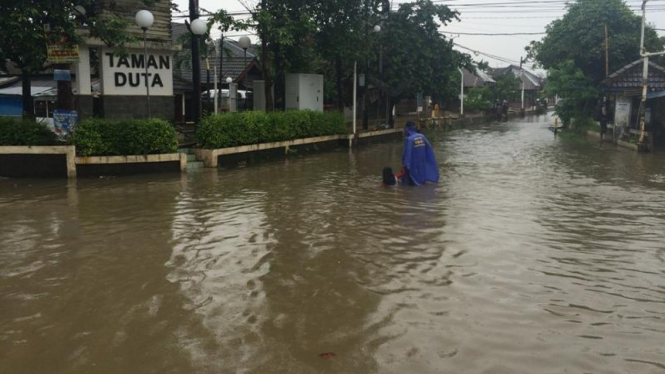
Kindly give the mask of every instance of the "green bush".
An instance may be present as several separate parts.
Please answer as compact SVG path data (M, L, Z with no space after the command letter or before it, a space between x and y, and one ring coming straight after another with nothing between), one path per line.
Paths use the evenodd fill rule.
M344 116L339 113L325 113L309 111L294 111L265 113L258 111L240 112L209 116L203 120L198 133L199 142L202 147L212 149L271 142L283 141L302 138L340 134L346 133L346 125Z
M82 121L77 127L71 139L71 143L76 145L78 154L83 156L124 155L138 155L172 153L176 152L178 144L176 132L172 125L165 121L156 119L146 120L111 121L96 119Z
M27 120L16 119L9 117L0 117L0 145L51 145L57 143L57 136L48 128L46 124Z
M491 95L490 89L487 87L472 87L468 92L465 104L466 108L472 111L483 111L488 110L492 108L492 103L490 99Z

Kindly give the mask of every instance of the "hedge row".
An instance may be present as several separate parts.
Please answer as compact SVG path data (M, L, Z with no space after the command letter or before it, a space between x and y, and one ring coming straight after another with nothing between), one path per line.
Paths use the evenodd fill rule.
M267 113L258 111L248 111L209 116L202 121L198 134L199 143L203 148L214 149L261 143L276 142L311 137L342 134L347 132L344 115L338 113L326 113L307 111L298 111L276 112Z
M0 117L0 145L7 146L43 145L52 145L57 143L57 139L54 133L50 130L46 124L27 120L16 119L11 117Z
M77 154L84 156L127 155L138 155L172 153L177 151L178 144L176 131L169 122L157 119L112 121L97 119L93 119L80 122L69 142L76 145Z

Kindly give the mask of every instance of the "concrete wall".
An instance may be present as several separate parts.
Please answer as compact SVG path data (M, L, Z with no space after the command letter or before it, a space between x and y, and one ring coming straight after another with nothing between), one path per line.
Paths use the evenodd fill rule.
M0 176L5 177L68 177L72 178L76 177L75 152L75 146L0 146Z
M104 118L111 120L128 119L143 119L147 117L146 96L103 96ZM151 112L151 117L162 119L169 121L174 121L175 111L175 105L174 96L158 96L154 97L150 96Z
M0 177L27 178L67 178L67 156L64 154L0 154Z
M154 173L171 172L181 172L180 161L171 161L169 162L143 163L113 164L81 164L77 165L77 175L80 177L118 176L125 175L148 174Z
M78 111L80 120L91 118L94 116L93 107L93 97L89 95L76 95L76 110Z

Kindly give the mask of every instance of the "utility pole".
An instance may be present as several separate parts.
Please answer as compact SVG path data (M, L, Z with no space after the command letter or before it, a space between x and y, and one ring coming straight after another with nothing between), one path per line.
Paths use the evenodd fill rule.
M647 97L648 81L648 77L649 55L646 51L644 46L646 14L646 5L649 0L643 0L642 7L641 39L640 40L640 53L643 58L643 65L642 94L641 103L639 111L640 133L639 145L643 147L645 136L645 117Z
M197 131L201 117L201 93L200 70L200 50L199 37L192 33L191 40L192 65L193 79L193 97L192 101L193 117ZM198 0L189 0L189 13L190 23L199 18L198 11Z
M464 117L464 70L463 72L461 67L456 69L459 70L461 78L462 83L460 85L460 117Z
M605 26L605 63L606 77L609 76L609 45L608 28L606 23Z
M525 86L524 79L523 64L526 60L521 57L520 58L520 76L522 84L521 89L521 115L523 116L525 113Z
M272 80L268 71L268 66L267 62L268 56L268 40L267 42L268 34L267 36L268 31L265 23L261 25L261 29L262 49L261 47L262 55L262 71L263 79L265 83L265 88L266 112L272 112L274 107L272 92ZM261 12L267 12L267 0L261 0Z

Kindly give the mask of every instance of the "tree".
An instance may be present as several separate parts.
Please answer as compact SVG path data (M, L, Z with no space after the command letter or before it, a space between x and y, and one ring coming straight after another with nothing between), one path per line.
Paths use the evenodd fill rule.
M380 42L383 47L384 58L383 75L376 84L385 88L395 103L399 98L413 97L419 92L434 96L436 101L444 103L458 96L460 77L457 69L462 66L474 70L470 56L453 50L453 42L437 31L441 25L445 25L456 19L458 14L447 6L434 4L431 0L419 0L412 3L402 3L396 11L390 13L383 29L380 34Z
M511 71L506 72L506 73L494 78L497 83L491 88L492 100L496 101L497 100L503 101L504 100L511 101L516 99L520 96L520 92L522 81Z
M596 89L605 77L604 26L609 27L610 47L610 64L613 69L617 69L640 58L641 17L632 12L623 0L577 0L568 4L567 13L561 18L550 23L546 29L547 35L540 41L535 41L527 48L528 56L544 68L556 73L556 80L549 79L545 89L550 93L566 97L566 110L556 110L564 122L568 122L573 113L584 116L592 115L598 93ZM650 26L646 28L645 43L647 50L658 51L663 50L663 41ZM584 94L582 95L570 90L573 78L579 80L573 85Z
M466 108L472 111L483 111L488 110L492 108L492 103L491 99L492 95L491 89L488 87L472 87L468 92L466 96L465 103Z
M370 25L367 20L363 18L364 8L362 0L340 0L336 1L316 0L313 9L314 24L317 31L316 36L316 53L321 57L322 67L325 71L334 72L334 85L326 85L334 96L338 110L343 111L345 103L343 82L355 61L365 61L367 48L362 48L367 44L366 31Z
M8 61L15 64L22 71L23 88L22 92L24 116L32 117L34 112L31 94L31 76L44 68L47 58L47 44L64 41L68 43L76 44L86 37L98 38L110 46L121 46L136 39L124 32L130 21L114 13L97 14L93 11L99 7L99 1L91 0L64 0L60 1L44 0L22 0L20 1L3 1L0 5L0 22L3 26L3 30L0 34L0 62L4 63ZM87 11L85 16L81 15L73 8L78 5L83 6ZM154 0L144 0L145 4L154 3Z

